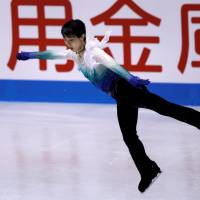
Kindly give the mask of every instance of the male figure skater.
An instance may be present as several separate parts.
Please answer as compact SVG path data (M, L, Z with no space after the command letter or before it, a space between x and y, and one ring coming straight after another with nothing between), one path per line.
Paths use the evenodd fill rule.
M61 51L26 52L17 53L17 60L38 59L58 59L56 58L73 59L77 64L79 69L84 75L88 79L97 87L105 92L115 99L117 104L117 112L119 124L123 137L124 141L128 148L135 164L141 176L141 180L138 186L139 192L144 192L149 187L152 182L161 172L161 171L157 164L148 157L142 143L138 137L136 128L138 115L138 108L145 108L153 110L163 115L168 116L191 125L200 129L200 112L193 109L171 103L155 94L151 93L146 86L150 83L149 80L144 80L132 75L124 68L118 64L117 64L115 60L102 50L109 39L109 33L108 31L102 41L98 41L96 38L90 39L86 38L86 31L85 24L79 19L74 19L65 23L62 28L61 31L64 41L68 49Z

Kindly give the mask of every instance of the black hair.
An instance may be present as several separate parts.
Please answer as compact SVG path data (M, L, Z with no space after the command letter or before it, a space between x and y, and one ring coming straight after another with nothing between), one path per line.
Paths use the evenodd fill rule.
M86 28L84 22L78 19L73 19L69 21L68 21L62 26L61 33L63 37L73 37L75 36L79 38L84 34L86 35Z

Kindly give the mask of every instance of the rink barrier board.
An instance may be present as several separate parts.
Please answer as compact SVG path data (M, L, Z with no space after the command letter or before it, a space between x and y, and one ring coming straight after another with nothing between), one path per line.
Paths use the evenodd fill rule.
M101 103L112 104L116 102L113 99L96 88L90 83L86 81L54 81L18 80L0 80L0 101L19 102L51 102L86 103ZM171 102L183 105L200 106L200 84L180 83L151 83L148 87L150 91L157 94Z

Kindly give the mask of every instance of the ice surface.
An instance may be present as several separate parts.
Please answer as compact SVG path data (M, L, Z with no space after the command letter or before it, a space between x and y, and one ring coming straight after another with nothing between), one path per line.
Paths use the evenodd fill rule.
M138 124L138 133L146 148L148 155L159 164L163 172L154 184L143 195L136 189L140 179L139 175L126 147L123 142L116 115L116 109L115 105L92 104L59 104L37 103L7 103L1 102L0 108L0 200L112 200L196 200L200 199L200 131L193 127L170 118L161 116L154 112L140 108Z

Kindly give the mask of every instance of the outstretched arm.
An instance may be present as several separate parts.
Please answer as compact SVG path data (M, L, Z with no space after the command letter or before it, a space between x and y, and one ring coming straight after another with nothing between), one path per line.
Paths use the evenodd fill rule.
M35 59L45 59L43 60L52 59L69 59L73 57L72 52L71 50L58 51L52 50L46 50L48 51L34 52L23 52L23 51L17 54L16 56L18 60L22 60Z
M102 64L114 72L119 75L126 80L131 84L136 87L149 84L151 82L148 80L140 79L139 77L135 76L134 76L128 71L123 67L116 63L116 61L109 55L101 49L99 48L94 48L93 51L94 54L93 57L96 61Z

